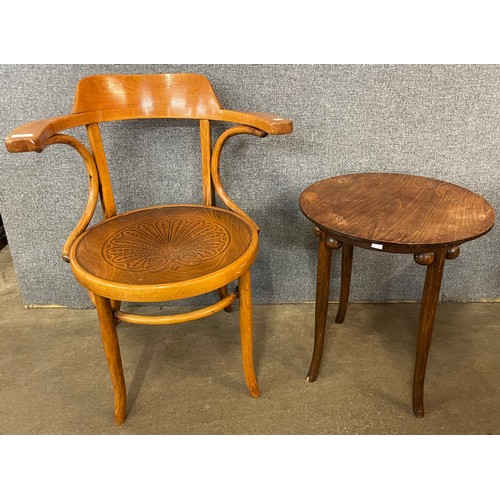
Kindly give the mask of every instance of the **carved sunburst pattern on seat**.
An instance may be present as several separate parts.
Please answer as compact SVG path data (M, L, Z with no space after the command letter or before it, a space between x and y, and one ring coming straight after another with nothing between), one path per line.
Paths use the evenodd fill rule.
M221 254L229 245L230 237L226 228L214 221L190 218L166 218L136 223L112 235L105 243L103 249L103 257L109 264L120 269L130 271L147 271L151 272L166 271L176 271L182 268L195 266L203 262L214 258Z

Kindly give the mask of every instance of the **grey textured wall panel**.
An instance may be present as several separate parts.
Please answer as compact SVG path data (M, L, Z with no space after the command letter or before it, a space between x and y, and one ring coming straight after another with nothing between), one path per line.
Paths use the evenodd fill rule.
M219 99L226 108L270 112L294 120L294 131L290 136L233 138L222 155L222 173L228 193L255 219L262 228L260 252L253 273L254 298L259 304L314 301L316 254L316 239L298 207L298 196L308 184L325 177L352 172L375 171L403 172L443 179L482 193L498 211L500 204L500 66L462 65L181 65L0 65L0 122L2 137L23 122L70 112L76 83L83 76L98 73L141 73L200 72L211 80ZM25 303L30 304L60 304L76 307L89 307L88 298L59 256L63 241L78 219L86 199L86 175L79 156L66 146L52 146L41 154L10 154L0 147L0 205ZM193 122L132 122L104 125L104 134L119 211L168 202L196 202L201 200L198 135ZM364 301L419 300L425 269L415 264L411 256L392 255L356 249L351 299ZM500 297L500 268L496 254L500 237L496 227L487 236L464 245L459 259L447 263L442 292L444 301L494 300ZM339 255L333 261L332 299L337 298Z

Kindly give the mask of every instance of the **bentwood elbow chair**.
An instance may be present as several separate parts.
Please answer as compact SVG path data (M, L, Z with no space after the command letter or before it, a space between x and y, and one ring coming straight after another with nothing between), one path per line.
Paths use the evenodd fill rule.
M249 134L261 137L271 134L289 134L292 130L292 121L268 114L223 110L207 77L196 74L154 74L150 75L97 75L84 78L78 83L72 114L29 123L19 127L7 136L6 145L9 152L41 152L52 144L65 144L75 149L83 159L89 175L89 192L85 211L64 245L62 256L70 265L76 280L87 289L97 311L105 353L114 389L114 415L116 424L122 424L126 417L126 388L116 327L118 320L142 325L173 324L203 318L223 309L230 310L232 303L238 298L243 372L250 395L258 398L259 389L253 365L252 332L252 307L250 270L258 251L258 226L229 198L221 183L218 167L222 149L228 139L239 134ZM134 119L198 119L200 133L203 204L157 206L117 214L99 123ZM212 305L187 313L165 316L147 316L121 311L121 301L140 303L171 301L200 295L217 291L220 299ZM89 148L72 136L60 132L76 127L86 127ZM223 121L231 124L212 145L211 121ZM99 199L102 206L104 220L88 228ZM215 192L226 207L215 207ZM228 285L237 280L235 291L228 291Z

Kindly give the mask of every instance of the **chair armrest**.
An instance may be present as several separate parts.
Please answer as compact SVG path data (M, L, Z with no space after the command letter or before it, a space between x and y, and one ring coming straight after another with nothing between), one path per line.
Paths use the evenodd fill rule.
M119 119L145 118L135 110L129 111L117 109L111 110L76 113L27 123L18 127L5 137L6 148L10 153L29 152L35 151L42 152L48 140L55 134L67 129L102 121L109 121ZM209 109L203 115L195 118L230 122L257 128L271 135L287 134L293 131L293 121L265 113L254 113L221 109ZM169 116L162 113L158 114L152 113L149 118L169 118ZM181 118L181 116L172 116L172 118Z
M18 127L8 134L5 140L6 148L10 153L29 152L35 151L40 153L44 149L48 140L55 134L67 129L87 124L98 120L99 114L95 113L85 113L68 115L30 122L24 124Z
M210 116L207 116L208 119L226 121L257 128L264 131L269 134L274 135L288 134L292 132L293 128L293 122L290 120L266 113L237 111L233 110L219 109L210 110Z

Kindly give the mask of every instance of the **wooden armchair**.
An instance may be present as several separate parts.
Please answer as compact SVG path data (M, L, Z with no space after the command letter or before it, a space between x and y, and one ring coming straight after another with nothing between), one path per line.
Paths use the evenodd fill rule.
M6 137L6 145L9 152L41 152L52 144L66 144L75 149L82 157L89 175L89 194L83 215L65 243L61 257L70 264L76 280L87 289L96 307L107 361L114 390L114 415L116 424L122 424L126 417L126 389L116 328L117 320L143 325L181 323L205 317L222 310L229 310L238 297L243 371L250 396L259 397L259 389L253 365L252 336L252 307L250 270L258 251L258 226L226 194L219 177L219 161L224 144L231 137L240 134L249 134L261 137L271 134L289 134L292 130L292 121L268 114L233 111L222 108L207 78L196 74L154 74L150 75L97 75L84 78L78 83L72 114L28 123L17 128ZM198 119L200 128L203 205L176 205L158 206L117 214L99 123L111 120L162 119ZM220 299L210 306L186 313L167 316L146 316L120 311L121 301L145 303L177 300L204 294L216 290ZM89 148L76 139L60 132L75 127L86 127ZM211 121L229 122L235 125L223 132L212 146ZM99 198L102 205L104 220L88 229ZM215 192L227 207L215 207ZM237 280L239 285L229 293L228 285Z

